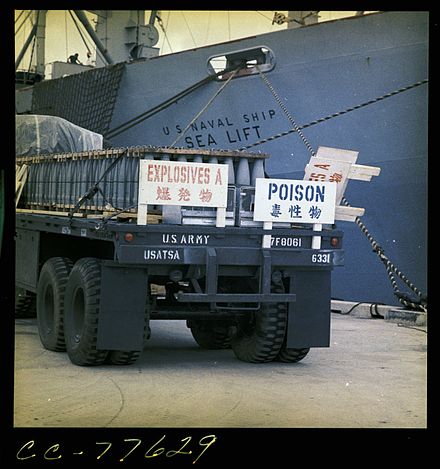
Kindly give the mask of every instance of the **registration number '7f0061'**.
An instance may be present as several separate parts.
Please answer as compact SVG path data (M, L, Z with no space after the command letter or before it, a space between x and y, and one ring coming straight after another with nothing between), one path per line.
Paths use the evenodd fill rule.
M329 253L315 253L317 254L312 254L311 259L312 263L330 263L331 259L331 254Z

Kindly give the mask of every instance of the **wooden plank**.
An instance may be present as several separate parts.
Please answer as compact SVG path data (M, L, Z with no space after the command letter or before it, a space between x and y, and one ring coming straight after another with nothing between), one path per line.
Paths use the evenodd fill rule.
M352 164L348 176L349 179L367 181L371 181L372 176L379 176L381 169L380 167Z
M314 249L320 249L321 247L321 236L313 236L312 239L311 248ZM313 224L313 230L316 231L322 231L322 224L318 223L317 224Z
M61 216L65 217L69 216L69 212L52 210L36 209L29 209L17 208L15 213L31 214L46 215L57 216ZM78 212L72 215L76 218L101 219L112 215L113 212L104 212L100 214L94 213L95 214ZM148 224L158 224L162 222L162 216L157 214L148 214ZM118 219L129 218L138 218L136 213L122 213L114 216Z
M341 161L353 164L356 162L359 152L350 150L341 149L322 146L319 146L316 153L316 157L321 158L331 159L335 161Z
M348 181L348 177L350 170L351 163L349 162L328 158L316 157L311 157L311 158L305 169L304 179L325 182L337 182L336 204L339 204L345 191Z
M358 217L363 216L365 212L365 208L352 207L340 206L336 206L335 215L335 220L343 221L347 221L354 222L357 216Z
M26 156L16 156L16 161L22 163L29 163L36 164L46 162L91 159L97 159L116 158L125 151L128 150L126 157L133 158L143 159L145 155L157 154L159 159L162 154L173 155L191 155L195 156L199 155L209 157L214 156L220 158L231 157L235 158L258 159L266 159L271 156L266 153L254 153L235 150L220 150L212 149L206 150L198 148L190 149L185 148L151 147L143 146L141 147L132 147L115 149L86 151L82 152L49 154Z
M17 208L15 213L36 214L44 215L61 216L68 216L70 212L64 212L52 210L34 209L27 209ZM77 217L85 217L85 214L81 213L76 213L72 216Z
M222 228L220 227L225 227L226 223L226 207L218 207L216 211L216 227Z
M270 248L271 246L271 239L272 239L271 235L263 235L262 244L262 248ZM272 230L273 226L273 222L271 221L264 221L263 224L263 229L266 230Z

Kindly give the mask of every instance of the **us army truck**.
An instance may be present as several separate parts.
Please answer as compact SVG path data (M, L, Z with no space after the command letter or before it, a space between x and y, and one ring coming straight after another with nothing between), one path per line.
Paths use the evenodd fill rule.
M127 365L134 363L144 351L148 355L148 343L155 320L185 320L198 346L207 349L231 349L239 360L254 363L276 361L294 363L304 359L312 347L328 347L330 342L331 273L333 268L343 264L342 232L336 228L331 214L335 207L333 183L314 181L288 181L266 179L264 168L268 155L263 153L143 146L17 156L16 247L16 269L17 309L24 309L35 302L39 335L43 348L58 352L66 351L72 363L81 366L108 364Z

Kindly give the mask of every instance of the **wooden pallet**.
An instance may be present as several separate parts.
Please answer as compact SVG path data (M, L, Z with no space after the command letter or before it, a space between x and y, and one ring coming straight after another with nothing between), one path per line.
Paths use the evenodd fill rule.
M73 217L77 218L98 219L103 219L114 215L114 219L118 220L137 219L137 213L118 213L115 211L107 211L100 213L94 213L80 212L80 211L73 214ZM43 209L16 208L16 213L29 214L45 215L66 217L69 216L69 212L57 210ZM158 224L162 223L162 215L158 214L148 214L148 224Z

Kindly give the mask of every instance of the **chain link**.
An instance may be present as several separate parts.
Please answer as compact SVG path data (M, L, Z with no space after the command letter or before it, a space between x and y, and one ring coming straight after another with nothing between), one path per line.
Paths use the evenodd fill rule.
M372 246L373 250L378 256L380 260L384 265L389 278L398 301L406 307L417 310L427 311L427 298L388 258L385 254L383 249L374 238L359 217L356 217L355 221ZM263 81L269 89L280 107L292 125L293 129L278 135L286 135L296 131L312 156L316 154L309 142L302 132L301 129L344 114L395 95L421 85L428 82L428 80L424 80L374 99L339 112L299 127L285 106L283 102L264 73L257 67ZM400 291L397 283L393 274L396 274L419 298L418 302L414 301ZM275 136L242 148L244 150L273 139L278 138ZM342 203L346 206L350 206L345 197L342 197Z
M359 104L315 120L297 127L266 138L240 148L240 150L248 149L274 140L291 134L312 126L329 120L378 102L401 93L412 89L427 83L430 81L426 79L398 89L392 92L387 93L383 95Z
M315 153L311 145L295 121L293 117L289 112L281 99L264 73L260 69L257 65L257 69L263 81L269 89L272 94L285 115L291 124L293 128L290 132L297 132L304 144L307 148L311 155L314 157Z
M427 299L419 289L391 262L385 254L383 249L374 238L359 217L356 217L355 222L359 227L370 243L374 251L384 265L396 296L401 304L412 309L426 311L427 309ZM393 273L395 273L408 287L412 291L419 297L418 302L412 300L401 292L399 289ZM345 197L342 197L341 202L346 206L350 206Z

